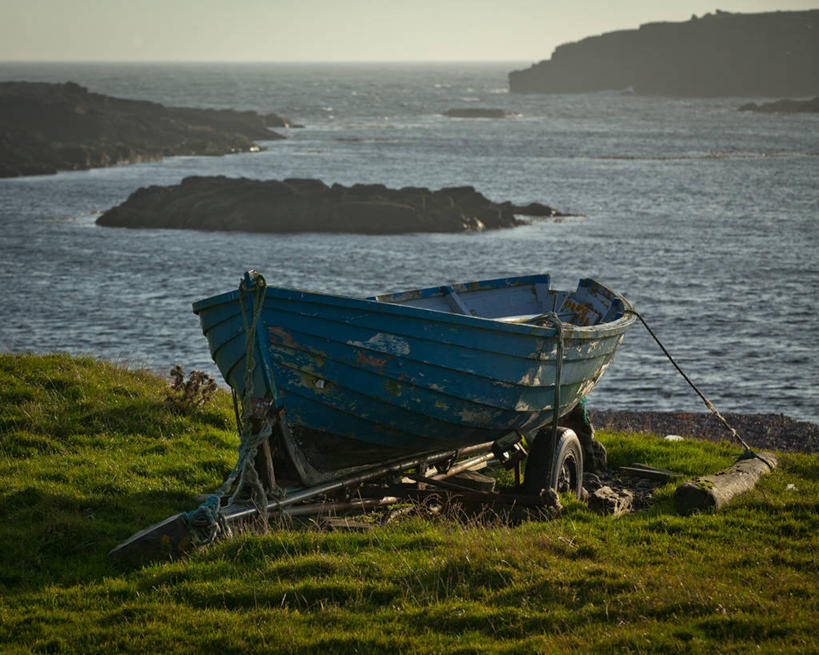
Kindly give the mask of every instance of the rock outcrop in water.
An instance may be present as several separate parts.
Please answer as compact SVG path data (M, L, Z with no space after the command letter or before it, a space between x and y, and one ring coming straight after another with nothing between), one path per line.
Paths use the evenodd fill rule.
M612 32L559 46L550 59L524 70L509 74L510 91L524 93L571 93L632 88L636 94L680 96L807 96L819 93L819 10L736 14L720 11L679 23L651 23L642 25L637 29Z
M493 119L505 118L511 114L502 109L492 108L476 108L455 108L449 109L444 112L445 116L453 118L470 118Z
M759 104L755 103L749 103L741 105L738 109L740 111L749 111L761 113L815 113L819 112L819 95L811 99L802 100L784 99L772 102Z
M274 114L262 115L251 112L186 108L168 108L152 102L121 99L94 93L72 82L61 84L18 82L0 83L0 177L52 174L60 170L75 170L160 159L166 156L185 155L216 155L257 150L256 140L272 140L285 138L267 128L287 126L287 122Z
M550 207L537 203L524 206L493 202L470 186L446 188L436 191L419 187L391 189L379 184L358 184L348 187L336 184L329 186L316 179L257 180L220 177L191 177L174 186L153 186L137 190L122 204L104 213L97 221L99 225L115 227L218 230L277 233L318 232L381 234L420 232L458 232L513 227L524 223L516 214L553 217L563 215Z

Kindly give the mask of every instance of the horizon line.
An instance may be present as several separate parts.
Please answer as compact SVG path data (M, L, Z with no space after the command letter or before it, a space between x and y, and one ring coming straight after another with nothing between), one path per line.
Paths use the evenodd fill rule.
M511 63L520 64L536 60L509 59L421 60L181 60L161 59L153 60L149 59L141 60L42 60L13 59L9 60L0 60L0 65L7 64L212 64L321 64L325 65L378 64L408 65L415 64L507 64Z

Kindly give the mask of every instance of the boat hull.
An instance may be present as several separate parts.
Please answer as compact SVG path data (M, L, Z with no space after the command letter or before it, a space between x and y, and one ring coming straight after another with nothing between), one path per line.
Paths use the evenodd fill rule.
M529 433L553 421L558 341L554 327L520 324L381 301L350 298L267 287L258 319L253 346L256 360L251 389L246 389L245 322L254 310L251 294L227 293L194 304L214 358L227 383L240 395L266 400L279 409L285 446L304 484L316 484L360 467L412 453L440 450L493 441L512 431ZM620 308L619 318L592 326L564 325L559 416L567 412L592 389L610 363L633 319Z

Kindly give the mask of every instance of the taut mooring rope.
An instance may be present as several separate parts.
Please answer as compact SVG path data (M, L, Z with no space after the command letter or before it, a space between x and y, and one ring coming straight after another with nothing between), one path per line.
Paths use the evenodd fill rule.
M711 402L690 379L677 363L645 320L635 309L629 309L625 311L637 317L668 359L680 374L683 378L702 400L706 406L717 418L730 433L737 442L742 445L745 450L742 458L758 458L771 468L774 468L766 460L752 450L748 444L728 422Z

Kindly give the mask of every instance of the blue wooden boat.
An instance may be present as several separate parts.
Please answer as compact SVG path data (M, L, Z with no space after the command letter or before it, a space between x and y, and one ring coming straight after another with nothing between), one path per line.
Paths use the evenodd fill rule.
M212 355L225 380L245 402L269 404L277 414L278 438L303 485L315 485L397 457L492 442L514 431L530 434L568 412L593 388L609 364L634 318L627 300L593 279L582 279L575 291L552 290L549 275L516 277L429 288L362 299L265 286L263 278L253 271L247 273L239 289L193 303ZM247 352L252 352L255 365L247 376ZM246 335L252 334L251 350L247 350Z

